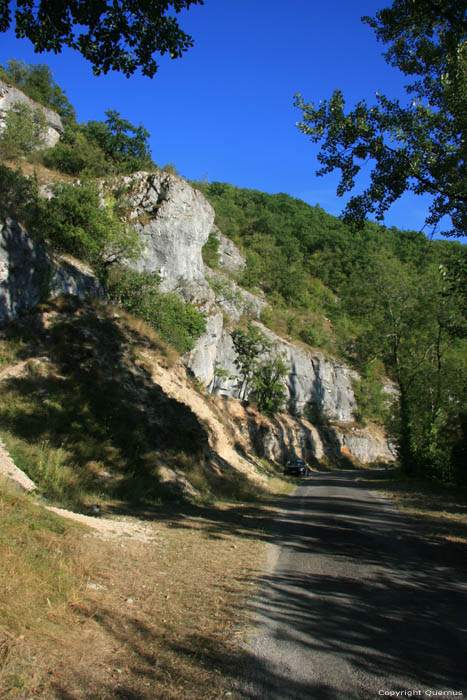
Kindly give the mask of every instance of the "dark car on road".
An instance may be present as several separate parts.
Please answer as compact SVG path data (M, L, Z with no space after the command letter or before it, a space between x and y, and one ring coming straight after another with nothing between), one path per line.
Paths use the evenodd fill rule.
M295 476L308 476L311 472L311 471L306 462L301 459L298 458L288 461L284 469L284 475Z

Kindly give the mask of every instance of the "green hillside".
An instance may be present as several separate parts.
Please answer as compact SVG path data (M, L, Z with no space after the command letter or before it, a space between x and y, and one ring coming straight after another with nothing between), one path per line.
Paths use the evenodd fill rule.
M313 207L286 194L271 195L223 183L193 183L215 207L217 226L243 250L248 263L237 281L247 289L264 293L269 304L261 320L278 334L323 351L351 364L362 376L355 388L359 409L358 421L374 420L385 425L398 442L401 462L406 472L456 484L466 484L467 391L466 248L458 242L428 240L421 232L390 230L368 221L357 233L318 206ZM53 82L50 71L11 61L1 73L47 105L60 108L66 128L54 148L39 149L41 123L27 110L11 111L0 139L0 189L1 215L13 215L25 224L31 234L48 238L54 246L91 263L115 301L148 322L182 353L188 351L204 329L204 319L195 307L186 306L176 297L159 295L157 277L130 273L121 268L125 258L138 255L138 240L124 222L128 207L124 190L120 195L106 190L102 175L128 174L142 168L157 168L148 149L148 134L142 125L137 128L109 109L103 122L79 123L62 90ZM38 196L38 172L45 167L58 181L49 200ZM383 378L392 379L396 399L390 411L383 390ZM215 267L217 239L212 234L205 249L207 263ZM35 177L25 177L13 168L23 168L27 160ZM73 177L80 177L79 185L73 184Z
M246 256L247 265L238 282L251 290L263 290L271 307L263 315L263 321L274 331L325 350L352 364L361 374L362 380L356 388L361 421L370 418L384 423L398 437L400 457L408 473L420 473L431 478L465 484L467 477L465 448L467 433L467 333L465 293L461 280L467 261L466 247L457 242L427 239L422 232L389 229L368 221L362 231L355 232L318 206L313 207L284 193L272 195L215 182L210 184L197 182L195 186L203 192L215 209L218 228L239 246ZM392 412L388 412L380 379L388 375L399 392L399 401ZM215 257L211 252L210 260L215 266Z

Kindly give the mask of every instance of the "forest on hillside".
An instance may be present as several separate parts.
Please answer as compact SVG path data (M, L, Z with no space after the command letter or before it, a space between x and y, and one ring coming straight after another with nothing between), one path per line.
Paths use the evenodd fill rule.
M465 286L466 248L459 242L428 239L423 233L389 229L368 220L358 232L336 217L285 194L268 194L221 183L195 183L215 208L217 226L245 252L247 265L237 282L248 289L264 293L269 304L261 320L275 332L338 357L356 367L362 379L355 386L360 422L371 420L382 423L398 439L400 459L407 473L465 486L467 482L467 298ZM22 106L10 111L0 141L0 173L1 215L14 215L36 236L46 235L53 245L92 264L112 298L156 327L182 353L190 349L204 329L204 320L195 306L186 305L175 295L160 295L156 277L130 272L121 266L124 259L138 254L138 243L131 229L125 225L125 201L105 193L105 178L157 167L148 148L148 133L142 125L135 126L110 109L105 120L78 123L74 109L46 66L29 66L13 59L0 69L0 75L39 102L59 111L65 127L59 142L51 148L38 148L45 125L37 113ZM37 177L25 177L20 170L24 160L58 174L50 200L38 196ZM216 267L218 241L213 233L204 250L206 263ZM388 376L394 383L398 399L389 410L382 382Z
M371 419L383 423L398 439L400 455L407 472L447 482L467 483L467 336L466 299L460 271L467 267L467 250L459 241L429 240L422 232L388 229L369 220L358 232L317 206L313 207L284 193L272 195L215 182L195 183L216 209L216 225L246 253L247 265L239 281L250 290L263 290L270 305L262 320L273 330L327 351L353 365L363 378L356 388L361 420ZM389 411L381 381L386 374L395 384L399 397L395 411ZM215 250L208 259L215 265Z

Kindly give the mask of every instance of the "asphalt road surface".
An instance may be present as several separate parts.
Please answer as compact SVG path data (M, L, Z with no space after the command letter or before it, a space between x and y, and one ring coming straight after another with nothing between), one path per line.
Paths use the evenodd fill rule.
M277 545L269 545L268 564L254 605L257 622L245 648L249 660L243 670L242 696L249 700L368 700L400 697L467 698L467 586L460 567L453 567L443 548L420 537L392 505L357 483L358 472L344 471L329 473L317 473L302 482L288 500L278 527Z

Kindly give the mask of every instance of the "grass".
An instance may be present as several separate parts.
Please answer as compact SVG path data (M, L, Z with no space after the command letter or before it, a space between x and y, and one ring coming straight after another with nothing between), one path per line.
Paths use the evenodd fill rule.
M383 477L378 473L371 474L360 480L376 489L385 497L391 499L403 514L413 519L421 531L427 536L436 540L441 544L445 542L451 542L463 546L467 545L467 493L431 482L415 479L404 478L399 472L395 471L391 475Z
M232 682L244 658L237 638L248 621L245 602L263 562L263 541L274 541L275 503L253 506L221 504L216 507L193 506L145 508L138 515L153 533L152 543L128 539L104 540L34 505L28 497L0 484L0 556L5 564L0 570L0 698L55 700L113 700L121 696L141 700L217 700L224 697L238 698Z
M84 587L88 572L81 557L82 529L35 506L23 495L0 483L0 559L2 563L0 570L0 698L22 697L22 691L31 689L42 682L42 669L50 642L54 646L61 638L67 625L74 619L73 607Z
M42 495L58 504L88 512L115 502L156 503L184 497L180 484L186 478L195 489L190 496L205 503L217 500L253 501L263 496L263 491L244 475L210 452L208 445L208 426L184 403L170 397L153 379L153 375L176 364L180 356L153 329L127 314L100 304L80 304L66 297L41 305L39 312L7 326L0 341L0 355L5 358L4 375L1 384L0 421L2 438L15 463L36 483ZM226 419L209 396L203 394L203 399L219 420ZM181 476L177 481L166 478L167 469ZM268 464L264 470L269 480L275 475Z
M6 368L21 359L27 361L20 371L4 378L1 385L0 419L3 439L14 460L37 484L46 497L66 505L84 509L110 499L157 502L171 495L158 476L158 465L173 453L187 453L192 461L202 462L202 453L207 440L204 428L188 407L168 397L151 379L149 364L159 362L163 367L172 366L178 359L178 354L141 322L102 306L79 306L70 301L44 304L39 314L8 326L1 341L0 351ZM144 354L147 362L136 362Z

